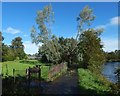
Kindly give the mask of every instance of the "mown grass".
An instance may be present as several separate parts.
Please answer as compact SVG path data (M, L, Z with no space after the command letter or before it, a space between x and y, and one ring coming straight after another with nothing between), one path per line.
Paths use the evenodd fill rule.
M97 75L86 69L84 69L80 68L79 70L78 68L79 82L79 83L81 94L84 94L88 96L88 95L93 96L108 96L110 91L112 90L110 88L109 85L110 87L109 83L106 82L101 79L102 78L100 75L100 77Z
M27 68L31 67L31 68L35 66L37 64L32 63L35 62L38 64L38 62L34 60L35 61L31 60L29 61L26 63L27 62L15 61L9 61L0 63L1 66L2 64L2 68L1 68L3 79L6 75L9 76L13 76L13 69L17 70L15 71L15 75L19 74L19 75L23 76L27 75L25 73ZM46 80L48 78L47 75L48 77L49 66L46 66L43 64L44 65L40 64L41 66L41 77Z

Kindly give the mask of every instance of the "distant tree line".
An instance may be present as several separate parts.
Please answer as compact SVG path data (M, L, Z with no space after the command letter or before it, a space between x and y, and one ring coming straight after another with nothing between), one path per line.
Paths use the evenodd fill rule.
M27 56L24 51L24 46L22 40L22 38L21 37L17 37L15 38L11 41L11 45L8 45L2 42L1 45L2 49L1 47L1 51L2 55L1 53L2 59L2 61L10 61L17 60L21 59L19 60L27 58ZM1 31L0 33L1 41L5 40L4 39L4 36L3 38Z
M111 62L120 61L120 50L116 50L111 52L106 52L106 57L107 61Z

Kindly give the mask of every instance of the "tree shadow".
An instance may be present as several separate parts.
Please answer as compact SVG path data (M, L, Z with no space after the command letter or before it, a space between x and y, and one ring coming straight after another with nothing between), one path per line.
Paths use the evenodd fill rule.
M41 87L42 84L40 83L46 81L42 78L38 80L39 79L36 79L32 78L29 82L28 78L27 80L25 76L17 76L16 78L9 76L2 79L2 96L20 96L18 95L22 96L26 96L24 95L29 96L27 95L32 96L37 96L41 94L42 94L42 85Z

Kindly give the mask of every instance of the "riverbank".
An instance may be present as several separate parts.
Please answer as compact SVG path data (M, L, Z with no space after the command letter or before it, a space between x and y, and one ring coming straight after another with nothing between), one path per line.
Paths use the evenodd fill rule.
M110 83L103 79L105 78L101 77L103 76L97 75L96 74L91 72L91 71L87 69L80 68L78 69L79 81L80 93L86 95L84 96L88 96L90 93L91 96L95 96L93 95L98 96L108 96L108 93L109 95L111 90L110 87Z
M120 62L120 59L110 59L112 60L107 60L106 63L109 62Z

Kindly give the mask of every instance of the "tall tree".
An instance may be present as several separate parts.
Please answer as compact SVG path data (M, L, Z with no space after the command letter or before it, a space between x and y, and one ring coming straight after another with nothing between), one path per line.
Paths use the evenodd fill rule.
M88 68L93 71L95 69L101 69L101 63L102 65L105 60L105 58L104 53L102 47L103 49L103 44L102 46L100 36L103 31L103 29L95 29L91 28L85 29L84 28L85 25L90 26L91 24L91 20L92 22L95 18L95 15L93 15L93 11L94 10L90 9L87 5L80 13L77 18L78 26L78 33L76 37L76 38L78 41L78 46L77 44L79 52L77 53L81 54L82 58L83 58L82 63L82 64L84 68Z
M52 6L50 5L46 6L43 8L44 9L37 12L36 22L38 26L38 28L40 32L37 32L35 26L32 27L31 34L32 42L36 44L43 43L45 44L46 43L50 40L51 40L52 36L51 31L51 26L54 21L54 12L52 10Z
M1 58L2 60L0 61L10 61L15 59L14 53L13 52L11 48L9 48L11 47L3 43L2 42L4 40L4 36L3 38L2 33L0 33L1 35L1 40L2 40L1 43L2 43L1 47L2 47L0 51L1 52L0 56L1 54Z
M12 48L15 55L15 57L19 57L19 59L23 59L25 57L24 46L22 40L22 38L20 37L15 37L17 38L13 39L11 43L12 43L11 48Z
M92 22L95 18L95 15L93 15L93 10L88 7L90 6L85 6L78 16L77 15L78 28L78 32L76 36L76 39L79 39L80 38L80 34L83 32L84 28L85 25L90 26L91 24L91 20Z
M90 29L85 31L81 34L81 36L80 41L78 46L80 50L79 51L82 55L83 56L83 60L82 63L84 68L90 68L92 70L96 69L100 69L101 68L101 64L103 64L105 60L105 56L102 47L103 49L103 45L101 44L101 40L99 36L100 36L100 32L96 30L92 29Z
M43 56L49 61L53 61L51 62L55 63L59 62L60 56L59 49L58 38L54 35L52 35L51 26L54 22L54 13L52 9L52 6L50 5L46 6L43 8L44 9L37 12L36 22L38 26L38 28L40 31L41 32L37 32L35 27L33 25L31 32L31 34L32 42L36 44L42 43L43 44L40 48L39 52L43 54Z

